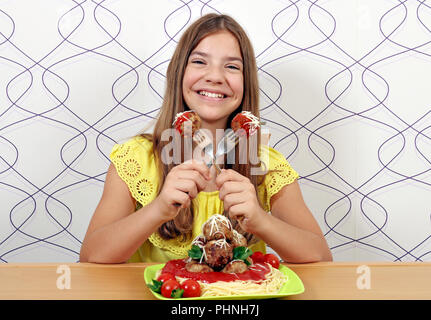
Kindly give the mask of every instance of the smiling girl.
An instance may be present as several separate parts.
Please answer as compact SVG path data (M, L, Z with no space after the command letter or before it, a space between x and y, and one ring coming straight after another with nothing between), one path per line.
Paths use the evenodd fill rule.
M262 146L269 155L268 172L265 176L251 175L251 163L226 164L219 175L213 167L209 168L202 162L193 159L177 165L162 162L162 150L169 142L162 139L163 131L170 128L177 113L192 109L201 117L201 129L207 129L217 138L216 129L227 129L233 117L241 111L249 111L259 117L257 69L253 49L247 35L234 19L225 15L210 14L200 18L185 31L180 40L168 67L165 97L153 134L136 136L125 143L114 146L102 196L92 218L82 245L80 257L81 262L115 263L130 262L162 262L186 257L192 241L202 230L203 223L214 214L225 214L239 232L245 235L251 250L265 252L266 245L270 246L287 262L307 262L333 259L320 228L304 202L297 180L298 175L287 162L282 154L271 148ZM256 139L260 144L260 130Z

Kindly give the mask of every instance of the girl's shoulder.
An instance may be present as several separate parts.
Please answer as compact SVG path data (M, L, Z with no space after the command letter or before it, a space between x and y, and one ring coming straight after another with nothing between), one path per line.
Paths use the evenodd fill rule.
M137 135L122 141L123 142L116 143L115 146L125 146L147 148L152 148L153 143L152 140L152 136L150 135L144 134L146 135Z
M276 170L274 171L278 171L282 168L281 167L285 168L289 168L293 170L286 158L281 152L267 145L261 145L260 147L260 151L259 156L265 167L266 171L270 172Z
M134 199L139 203L143 205L147 204L155 197L158 187L159 179L157 167L152 150L152 143L150 137L140 136L135 136L122 143L115 144L112 149L110 156L110 159L116 170L119 176L127 185Z
M283 187L296 181L300 177L296 171L289 163L284 155L280 152L268 146L261 146L260 153L260 157L264 167L263 170L264 175L263 182L259 186L259 191L262 197L261 201L264 206L265 210L270 211L270 201L271 197L280 191Z
M148 155L152 154L153 142L152 144L151 136L143 135L137 135L123 142L115 144L112 148L110 156L111 160L114 158L123 158L127 156L136 156L144 154Z

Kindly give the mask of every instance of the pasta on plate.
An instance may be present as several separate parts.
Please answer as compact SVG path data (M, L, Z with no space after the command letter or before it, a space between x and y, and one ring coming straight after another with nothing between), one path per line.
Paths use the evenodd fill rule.
M216 214L206 221L202 228L202 234L193 240L191 249L188 253L189 258L168 261L164 266L159 269L155 275L155 279L168 275L174 276L179 287L188 280L196 281L200 287L200 297L251 296L277 294L288 279L287 274L279 270L279 261L271 254L264 255L258 251L256 255L248 248L246 239L232 227L231 223L224 215ZM267 256L272 256L273 260L263 259Z

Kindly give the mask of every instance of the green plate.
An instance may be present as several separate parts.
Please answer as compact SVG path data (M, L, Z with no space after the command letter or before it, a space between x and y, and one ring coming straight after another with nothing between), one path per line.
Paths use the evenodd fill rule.
M285 266L280 264L279 270L285 275L286 275L288 280L283 285L278 293L270 294L244 295L231 295L227 296L207 297L183 298L179 298L174 300L232 300L236 299L240 300L245 299L262 299L279 298L287 296L292 295L300 294L304 292L304 288L303 284L301 280L292 270ZM159 264L146 267L144 273L144 278L146 283L152 283L152 280L155 279L156 272L164 267L165 264ZM156 292L150 290L156 298L163 300L172 300L172 298L167 298Z

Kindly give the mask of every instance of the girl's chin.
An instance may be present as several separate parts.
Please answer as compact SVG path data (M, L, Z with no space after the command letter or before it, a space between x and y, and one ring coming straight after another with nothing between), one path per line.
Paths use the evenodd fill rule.
M201 118L201 127L204 128L208 127L212 127L216 126L218 128L225 128L225 126L227 121L227 117L219 118L221 117L210 117L200 116Z
M226 121L231 114L231 113L235 111L237 109L233 109L233 111L229 110L230 111L224 111L220 108L214 107L210 107L212 108L197 108L194 110L199 116L202 120L203 121L210 123L218 122L222 122Z

